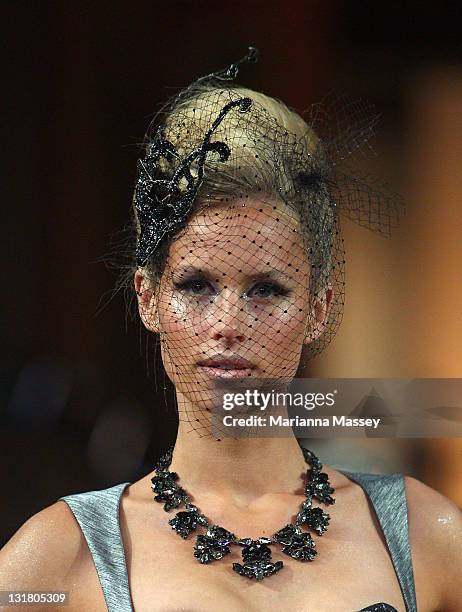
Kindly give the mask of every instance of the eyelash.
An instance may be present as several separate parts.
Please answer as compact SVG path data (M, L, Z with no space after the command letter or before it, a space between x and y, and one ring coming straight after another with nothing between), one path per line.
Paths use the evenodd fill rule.
M201 279L189 279L178 283L174 283L175 288L186 292L195 297L202 297L206 294L200 293L194 293L192 290L194 286L200 285L203 287L207 286L211 287L210 283ZM253 288L269 287L274 293L274 297L280 297L289 295L292 291L274 282L258 282ZM268 296L259 296L263 299L267 299ZM249 295L250 291L245 293L245 295Z

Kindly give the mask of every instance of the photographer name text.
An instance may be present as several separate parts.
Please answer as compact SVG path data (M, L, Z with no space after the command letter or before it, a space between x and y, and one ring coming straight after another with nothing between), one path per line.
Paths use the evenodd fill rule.
M284 417L280 415L271 415L267 417L263 416L253 415L246 417L234 417L230 415L223 416L223 425L230 427L265 427L269 426L284 427L371 427L375 430L379 425L382 418L353 418L345 416L337 416L313 418L298 417Z

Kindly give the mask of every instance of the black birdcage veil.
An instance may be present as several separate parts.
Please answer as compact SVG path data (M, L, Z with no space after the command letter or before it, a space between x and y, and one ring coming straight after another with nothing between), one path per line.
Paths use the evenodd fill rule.
M304 121L280 102L228 82L238 74L237 65L195 81L165 107L165 121L148 133L146 156L138 161L138 176L133 200L137 227L136 263L144 278L140 299L140 310L146 327L159 335L164 366L176 389L178 401L188 408L180 416L202 435L211 435L203 415L214 405L215 381L291 380L298 370L330 343L341 321L344 303L345 256L339 214L387 237L397 221L399 199L384 187L346 164L353 153L367 145L374 132L376 117L364 104L350 105L340 99L314 106Z

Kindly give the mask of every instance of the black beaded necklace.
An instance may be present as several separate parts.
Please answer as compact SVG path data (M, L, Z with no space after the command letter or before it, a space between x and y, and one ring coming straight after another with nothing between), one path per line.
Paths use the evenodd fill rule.
M185 490L177 484L178 474L168 470L172 459L173 445L163 454L155 468L156 475L152 479L152 489L155 494L154 500L164 504L164 510L167 512L184 504L186 510L178 512L169 522L173 530L185 540L199 526L206 527L206 534L196 535L196 543L194 547L194 557L201 563L205 564L222 558L231 551L229 546L233 544L243 547L242 553L243 563L233 563L233 570L239 574L259 581L279 571L284 566L282 561L272 562L270 544L278 544L282 546L282 552L295 559L302 561L312 561L317 553L315 549L316 545L310 534L301 528L303 524L320 536L327 530L330 516L319 507L312 507L312 498L328 505L336 502L331 496L335 489L330 484L326 473L321 471L323 465L311 450L301 447L305 461L310 466L307 472L307 480L304 491L306 499L301 505L294 524L288 524L270 537L248 538L238 538L232 533L217 525L210 524L208 520L197 507L189 502L189 497Z

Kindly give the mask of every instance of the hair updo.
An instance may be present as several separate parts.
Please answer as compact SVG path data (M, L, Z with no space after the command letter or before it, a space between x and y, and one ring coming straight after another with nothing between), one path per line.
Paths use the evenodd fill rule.
M214 84L195 83L166 105L162 112L165 138L175 146L179 159L183 159L202 143L205 135L224 106L231 101L249 97L253 103L248 113L230 112L213 133L212 140L225 142L230 147L230 156L224 164L211 155L205 159L203 181L191 208L193 212L220 202L229 202L232 207L232 200L253 196L273 203L282 202L292 211L300 221L300 229L312 270L311 295L324 285L329 275L331 260L332 237L335 227L335 217L327 189L317 179L320 175L315 166L323 162L319 139L303 118L280 100L240 86L218 87ZM164 237L143 268L143 274L155 285L159 280L165 267L170 244L181 233L181 227ZM158 161L158 177L172 177L179 160L169 161L162 157ZM157 116L146 133L145 143L147 156L153 146ZM135 205L133 205L134 233L139 236L140 226ZM197 177L197 161L190 165L191 174ZM186 188L186 180L182 178L178 187ZM136 267L135 263L130 271L131 278Z

